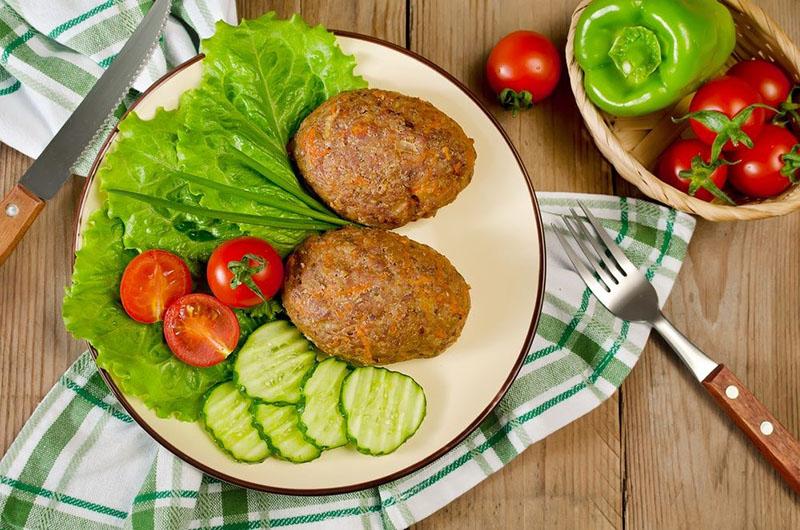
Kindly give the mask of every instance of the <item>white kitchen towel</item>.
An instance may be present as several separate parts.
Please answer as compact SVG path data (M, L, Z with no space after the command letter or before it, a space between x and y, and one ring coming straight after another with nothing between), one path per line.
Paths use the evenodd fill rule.
M0 141L36 159L118 53L152 4L152 0L0 0ZM170 69L195 55L200 39L212 35L216 20L224 20L235 25L237 21L235 0L174 0L164 35L150 60L135 81L123 105L128 103ZM72 168L75 173L85 176L100 144L114 124L111 120Z
M534 340L515 381L496 409L455 448L430 464L402 478L376 487L337 495L304 497L259 492L224 483L190 466L153 441L122 408L102 380L88 351L71 366L41 403L0 462L0 528L33 530L76 529L88 530L141 529L166 530L250 530L279 527L295 530L404 529L448 504L509 463L532 444L596 408L618 389L637 361L651 331L648 325L617 320L590 294L559 245L554 230L567 231L560 217L576 207L578 199L591 210L658 291L660 301L665 303L684 260L695 225L693 217L645 201L606 196L548 193L537 193L545 224L547 278L542 313ZM313 473L313 464L298 467L298 473ZM588 475L598 472L590 466L584 471ZM529 479L534 483L541 478L534 474Z

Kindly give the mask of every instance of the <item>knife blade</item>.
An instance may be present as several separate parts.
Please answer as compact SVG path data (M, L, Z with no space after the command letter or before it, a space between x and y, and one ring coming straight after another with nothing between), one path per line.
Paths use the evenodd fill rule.
M37 159L24 174L18 183L0 203L0 265L6 259L43 208L44 201L53 197L70 176L72 165L94 138L101 126L119 104L133 81L145 64L158 42L158 38L166 22L170 9L170 0L156 0L114 60Z

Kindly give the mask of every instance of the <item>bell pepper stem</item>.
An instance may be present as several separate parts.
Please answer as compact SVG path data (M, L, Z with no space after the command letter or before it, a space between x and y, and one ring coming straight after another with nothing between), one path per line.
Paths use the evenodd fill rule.
M634 85L638 85L648 80L654 72L658 69L662 62L661 47L656 34L650 29L643 26L627 26L622 29L616 37L608 54L620 74L629 82Z

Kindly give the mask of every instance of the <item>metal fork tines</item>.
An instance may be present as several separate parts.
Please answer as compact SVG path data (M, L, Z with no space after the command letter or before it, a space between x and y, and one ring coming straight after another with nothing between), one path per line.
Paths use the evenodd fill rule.
M648 280L627 257L595 217L583 204L579 203L586 217L582 217L573 209L562 220L579 249L577 253L561 229L552 225L566 253L580 276L597 299L616 316L626 320L648 322L660 334L708 391L796 492L800 492L800 444L730 371L722 364L718 364L708 357L664 317L659 308L657 293Z
M652 286L609 235L597 219L583 204L579 203L585 217L579 216L575 210L571 208L571 214L563 217L566 227L582 253L584 259L581 259L559 230L555 230L563 248L579 274L596 297L613 313L626 320L637 321L650 321L658 315L658 297ZM586 227L587 220L596 235L592 235Z
M561 229L554 223L553 228L565 252L580 276L597 299L610 311L618 317L630 321L648 322L672 344L679 342L678 353L681 358L701 381L717 364L707 357L672 326L660 312L658 296L653 286L621 249L588 208L579 202L583 217L571 208L571 214L562 217L568 232L581 252L576 252Z

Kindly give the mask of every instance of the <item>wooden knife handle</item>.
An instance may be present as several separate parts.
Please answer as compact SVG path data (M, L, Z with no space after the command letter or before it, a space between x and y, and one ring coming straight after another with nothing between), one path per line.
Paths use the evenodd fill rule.
M0 266L5 262L41 211L44 206L44 201L37 197L26 189L23 185L18 184L0 201Z
M729 369L720 364L703 382L704 386L726 412L796 493L800 493L800 443L754 396Z

